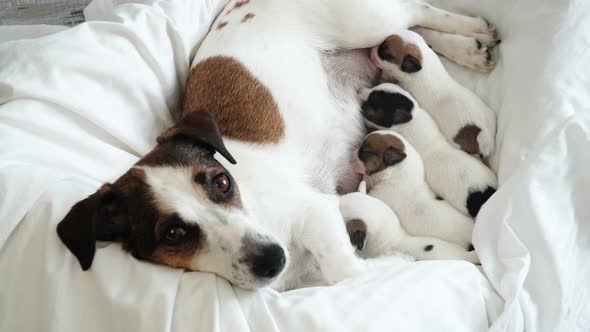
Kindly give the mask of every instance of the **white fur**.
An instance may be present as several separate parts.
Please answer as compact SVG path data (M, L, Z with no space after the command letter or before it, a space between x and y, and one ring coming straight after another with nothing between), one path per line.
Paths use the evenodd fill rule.
M267 145L250 144L234 140L226 140L226 145L237 161L237 165L224 164L235 178L243 197L247 223L262 233L269 234L289 252L289 261L285 271L272 281L271 286L280 290L298 287L309 279L317 280L317 271L321 272L320 278L331 284L375 267L397 263L403 260L394 257L369 261L362 260L356 256L343 226L335 190L345 177L350 177L349 166L350 156L362 136L363 122L358 110L355 90L369 84L362 79L353 86L343 87L325 68L334 68L330 64L332 51L374 47L389 35L416 25L437 28L447 31L446 26L459 33L479 33L488 28L485 20L455 15L449 20L445 13L417 0L371 0L367 1L347 0L335 1L319 0L253 0L248 4L227 14L234 4L233 0L219 16L193 59L192 66L209 57L220 55L231 56L240 61L271 93L278 105L286 130L283 140L279 144ZM244 15L250 12L256 15L246 23L240 23ZM345 71L358 65L340 63L338 67ZM216 28L220 22L228 22L222 30ZM244 287L258 287L258 284L248 284ZM187 199L184 204L192 204Z
M475 251L468 251L456 244L430 237L410 236L401 226L398 218L391 208L381 201L368 195L360 187L358 191L340 197L340 210L346 222L356 218L364 221L367 226L366 242L365 246L359 253L362 257L369 258L395 254L399 252L409 255L419 260L443 260L450 259L465 260L475 263L480 263Z
M412 235L434 237L457 244L465 248L470 245L474 223L473 219L462 214L456 210L446 201L436 199L434 194L426 182L422 160L412 145L399 134L391 130L380 130L367 135L391 135L397 137L404 143L406 158L398 163L368 177L374 185L368 195L380 199L395 211L405 229Z
M412 100L414 107L411 112L413 118L408 122L394 125L390 128L382 128L370 122L369 125L383 129L391 129L402 135L417 151L422 159L425 171L426 180L428 184L436 194L442 197L462 213L468 215L466 203L470 193L479 190L485 190L487 186L497 188L497 179L495 174L479 160L451 146L440 132L436 124L429 114L421 108L417 101L405 90L393 83L384 83L371 89L361 90L360 98L363 103L372 91L384 91L401 94ZM397 105L391 105L392 109Z
M479 145L480 153L485 157L489 157L494 152L496 128L496 118L494 112L476 95L471 91L458 83L449 75L436 54L416 32L405 30L397 34L406 42L418 46L423 56L422 69L413 73L405 73L396 65L388 61L384 61L378 57L376 47L372 49L372 59L383 71L382 76L384 80L397 82L417 99L422 107L433 117L440 129L451 145L460 148L454 141L455 136L465 126L471 124L482 129L477 138Z

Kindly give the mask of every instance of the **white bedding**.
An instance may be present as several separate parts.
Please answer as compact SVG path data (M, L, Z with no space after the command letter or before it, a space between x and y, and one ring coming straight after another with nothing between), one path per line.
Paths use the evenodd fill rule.
M486 17L502 31L499 66L489 76L472 73L448 64L453 74L483 97L498 113L498 152L494 161L502 188L482 209L473 235L485 274L466 262L419 262L368 274L333 286L302 289L281 294L267 289L252 292L233 288L223 279L207 273L190 273L135 260L114 243L98 250L92 269L85 273L56 236L55 227L75 202L95 191L101 183L114 180L154 145L156 136L172 123L169 112L178 105L191 56L224 0L151 0L144 4L113 5L110 0L95 0L84 12L90 22L37 39L0 43L0 331L279 331L372 331L387 330L410 331L590 331L590 153L588 147L590 139L590 20L590 3L582 0L502 0L498 1L450 0L443 3ZM17 36L14 28L0 28L0 41L28 38L57 31L34 27Z

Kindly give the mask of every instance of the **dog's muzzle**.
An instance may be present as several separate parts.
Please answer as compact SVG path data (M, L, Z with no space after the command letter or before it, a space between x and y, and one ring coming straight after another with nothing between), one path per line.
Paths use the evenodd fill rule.
M270 244L257 249L255 254L249 255L247 262L252 273L256 276L262 278L274 278L282 271L285 265L286 261L285 253L282 247L276 244Z

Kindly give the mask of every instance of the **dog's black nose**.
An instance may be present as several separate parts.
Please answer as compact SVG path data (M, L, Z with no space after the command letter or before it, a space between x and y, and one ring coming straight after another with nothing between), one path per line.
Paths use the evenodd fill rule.
M284 268L286 261L285 253L281 246L274 244L267 245L258 250L257 254L252 257L251 266L251 270L254 275L265 278L272 278L278 275Z

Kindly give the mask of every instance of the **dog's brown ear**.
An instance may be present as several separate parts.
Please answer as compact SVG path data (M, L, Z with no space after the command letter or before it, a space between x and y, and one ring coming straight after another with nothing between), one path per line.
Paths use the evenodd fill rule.
M179 121L178 124L165 131L157 140L159 144L178 137L182 137L193 140L200 144L202 144L218 152L232 164L236 164L235 160L228 151L225 146L219 129L213 117L209 112L203 111L194 111L185 114Z
M125 223L121 223L119 217L123 215L121 197L120 193L110 184L105 184L96 192L85 199L75 204L62 221L58 224L57 229L58 236L66 246L77 258L83 270L88 270L92 264L95 253L96 244L96 240L106 240L111 241L124 239L128 232L128 228Z
M409 54L405 56L404 57L401 64L401 70L404 72L409 73L413 73L421 70L423 68L419 59L412 55Z
M394 147L389 147L384 151L383 156L383 160L384 164L388 166L392 166L402 161L406 158L406 154L405 152Z

